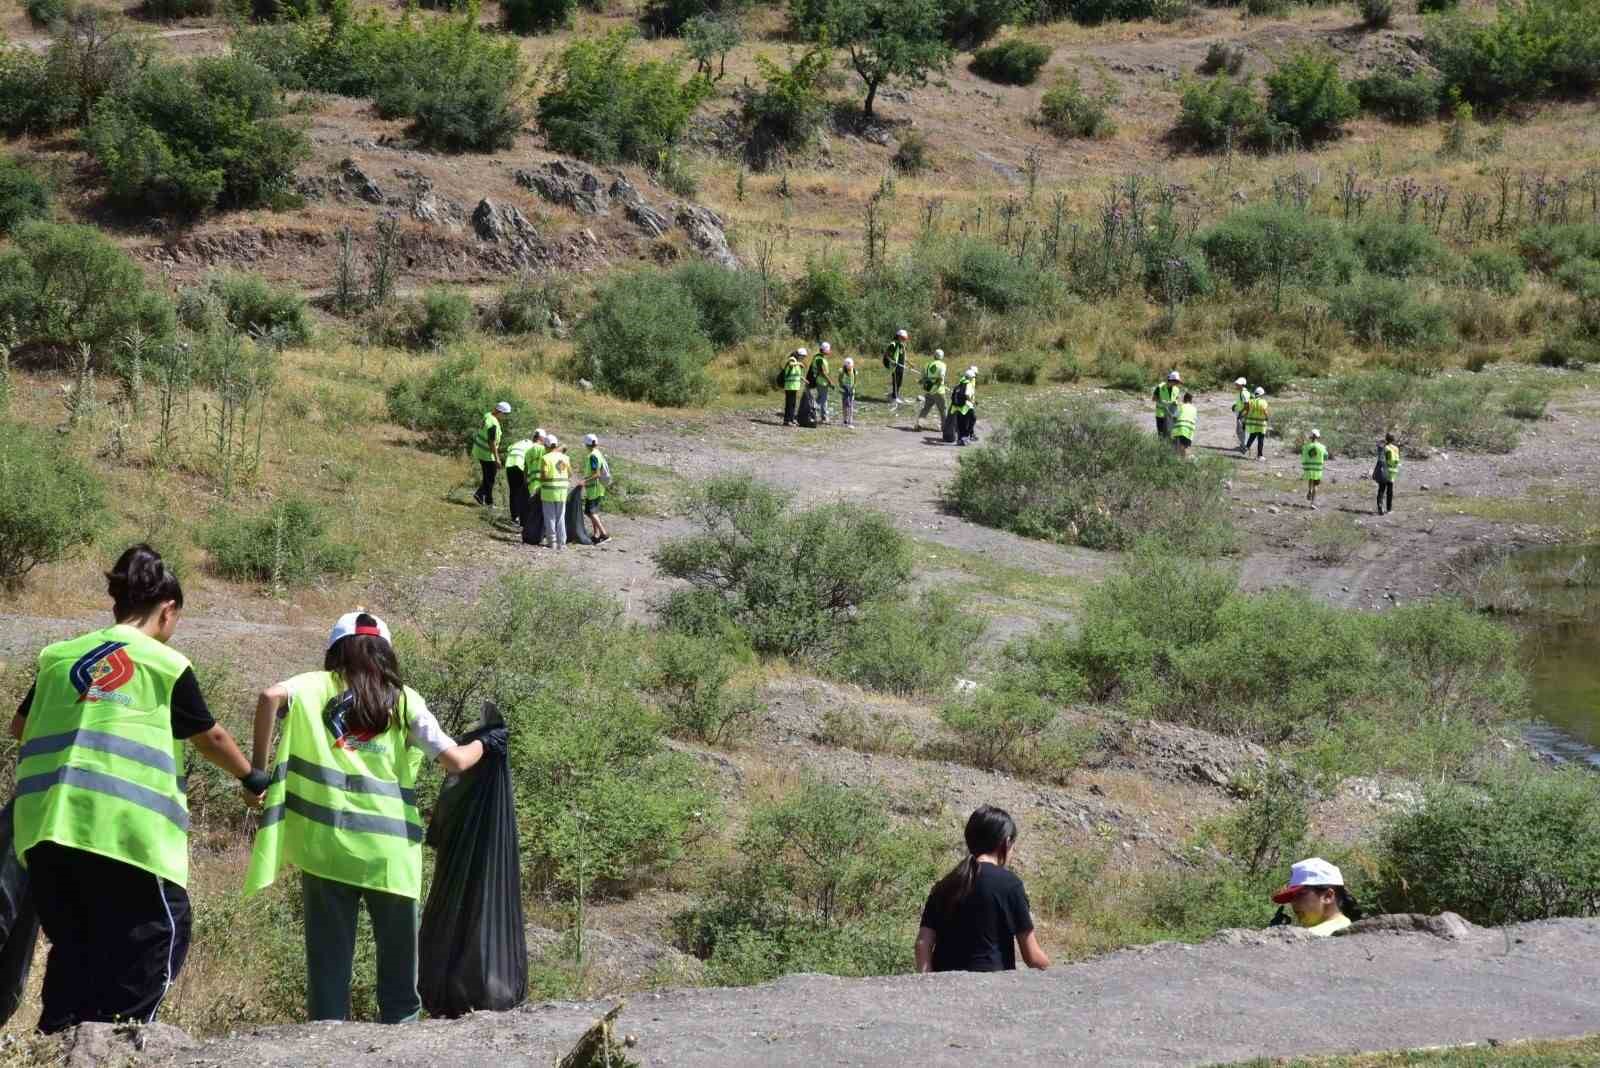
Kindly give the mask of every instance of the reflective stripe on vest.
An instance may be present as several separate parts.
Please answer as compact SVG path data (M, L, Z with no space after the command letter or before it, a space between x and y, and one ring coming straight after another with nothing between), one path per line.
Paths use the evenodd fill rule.
M804 382L804 370L798 362L792 359L784 367L784 387L786 391L796 391L802 389Z
M473 436L472 443L472 454L475 459L482 461L495 459L494 446L498 442L502 429L498 420L493 412L485 412L483 419L483 423Z
M606 488L602 480L602 474L609 471L606 459L597 447L590 450L587 465L587 475L584 495L586 499L595 499L602 498L606 492Z
M926 366L924 373L924 377L927 384L925 388L930 392L942 396L946 394L947 365L943 361L933 360Z
M542 458L540 476L540 501L561 502L566 500L570 486L570 459L563 451L550 451Z
M1263 431L1268 421L1268 406L1262 398L1253 398L1246 410L1246 424L1247 430L1253 433Z
M1181 436L1192 441L1197 418L1196 406L1191 403L1180 404L1171 431L1176 436Z
M1401 466L1401 458L1400 451L1397 446L1386 444L1384 450L1384 462L1390 481L1394 481Z
M116 859L181 885L187 884L189 815L184 793L182 743L172 738L171 697L174 686L190 665L182 655L131 627L119 625L46 647L40 654L33 700L26 720L16 770L15 851L25 862L28 849L46 841Z
M952 404L952 410L961 414L965 414L971 411L975 395L975 379L963 377L957 388L965 388L965 402L959 405Z
M336 737L328 716L329 705L341 698L343 683L335 673L311 672L289 680L290 702L253 849L244 892L252 894L273 882L283 867L290 865L329 880L414 898L420 896L422 824L416 808L415 767L407 747L403 710L422 699L406 687L399 711L386 729L371 738L349 741Z
M1165 418L1168 406L1179 402L1181 395L1179 387L1162 383L1156 387L1155 398L1156 413Z
M1323 473L1327 452L1326 447L1317 442L1308 442L1302 449L1302 463L1303 473L1310 479L1321 480Z
M534 442L530 439L522 439L507 447L505 458L505 466L509 469L524 469L528 453L534 448Z

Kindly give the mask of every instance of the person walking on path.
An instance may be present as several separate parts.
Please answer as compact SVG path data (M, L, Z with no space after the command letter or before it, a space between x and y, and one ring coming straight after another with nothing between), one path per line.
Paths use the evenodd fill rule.
M1241 453L1245 452L1247 437L1245 419L1245 413L1251 397L1246 378L1240 377L1234 381L1238 391L1231 408L1236 413L1236 427L1237 447Z
M214 722L188 660L169 645L184 610L181 583L154 550L142 544L126 549L106 575L114 625L45 647L38 656L37 673L9 727L20 744L15 772L14 851L29 873L33 898L49 945L38 1030L48 1035L86 1022L152 1022L186 960L191 934L191 910L187 894L189 813L185 790L184 743L188 739L202 758L241 781L247 803L258 803L269 777L253 770L229 732Z
M804 360L809 356L806 348L800 347L789 355L782 370L782 383L785 394L784 427L796 425L798 413L800 392L804 387L805 375Z
M843 427L854 429L854 403L856 383L856 373L853 358L846 357L842 363L839 383L842 399Z
M1346 889L1340 868L1321 858L1313 857L1293 864L1288 883L1271 896L1273 903L1293 909L1295 923L1317 936L1328 937L1351 926L1352 921L1362 918L1362 910ZM1287 924L1285 915L1282 920L1275 918L1272 926Z
M817 411L818 424L828 423L828 412L827 403L833 382L830 376L830 369L827 357L831 352L830 342L824 341L819 344L819 350L812 360L807 375L807 384L815 390Z
M1170 422L1176 407L1181 401L1181 375L1174 369L1167 375L1166 380L1155 387L1152 392L1155 408L1156 429L1159 437L1170 438Z
M423 827L416 805L416 775L422 756L436 760L446 774L460 774L476 765L488 747L504 751L506 734L503 726L461 746L445 734L419 693L405 684L383 620L360 610L342 615L330 631L322 670L299 674L260 692L255 710L252 764L264 770L270 754L275 760L244 886L247 897L269 886L288 865L300 869L307 969L307 1009L310 1020L348 1020L359 914L364 904L371 921L376 953L376 995L381 1022L391 1024L416 1021L422 1009L418 993L418 899L421 893ZM275 754L271 745L274 726L280 727Z
M1191 393L1185 392L1175 410L1171 427L1171 436L1175 451L1180 459L1187 460L1194 438L1197 420L1197 409Z
M603 501L612 478L608 462L600 450L597 435L586 434L583 440L589 450L585 466L586 470L585 477L578 483L584 487L584 513L591 523L593 544L599 544L609 540L609 535L604 526L601 516Z
M544 524L544 536L546 548L564 549L567 540L566 527L566 504L570 487L571 465L565 448L555 435L547 435L547 449L540 463L540 498Z
M977 442L976 427L975 398L976 379L978 371L977 366L970 366L964 373L951 398L951 410L957 418L957 444L963 446Z
M1377 461L1374 471L1374 476L1377 481L1377 512L1380 516L1393 511L1394 486L1401 466L1401 457L1394 433L1388 433L1379 448Z
M894 338L889 344L883 357L883 367L890 372L890 388L887 400L892 403L899 403L901 399L900 392L908 355L908 331L902 328L897 330Z
M1319 430L1313 428L1309 433L1309 440L1303 445L1301 453L1302 471L1308 486L1307 500L1314 511L1317 507L1316 494L1323 477L1328 450L1320 441L1321 435Z
M1245 420L1247 435L1244 453L1248 455L1249 446L1253 443L1256 447L1258 461L1263 458L1264 440L1270 416L1269 406L1265 398L1265 389L1258 386L1246 409Z
M923 430L922 421L935 407L938 411L941 427L946 417L947 371L944 350L936 349L933 357L923 370L920 386L924 394L924 402L915 422L915 429L919 431Z
M924 907L915 949L917 972L973 971L992 972L1015 969L1018 951L1029 968L1046 969L1052 963L1038 943L1024 884L1007 866L1014 852L1018 828L1004 809L985 805L973 812L965 826L966 857L933 887Z
M526 470L527 459L535 444L534 439L524 438L512 443L506 450L504 467L508 486L510 515L514 523L521 526L527 511L529 497Z
M498 416L508 415L513 410L508 402L502 401L495 404L493 411L484 412L482 423L471 439L471 456L479 462L482 476L480 487L474 494L474 499L477 503L492 507L494 485L499 462L499 449L503 431Z

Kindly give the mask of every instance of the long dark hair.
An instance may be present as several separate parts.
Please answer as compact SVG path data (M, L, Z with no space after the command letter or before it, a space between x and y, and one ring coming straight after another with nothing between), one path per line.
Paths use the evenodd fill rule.
M1365 912L1344 886L1334 887L1336 895L1336 900L1341 913L1352 921L1361 920Z
M351 634L340 639L325 653L324 670L339 674L353 698L345 726L361 733L375 735L388 728L396 705L401 697L403 684L396 656L389 642L375 634ZM357 619L357 627L376 627L377 619L363 612Z
M155 550L142 542L127 549L119 557L111 570L105 573L108 595L112 598L114 619L119 623L147 617L163 603L170 601L181 609L184 603L184 595L178 579Z
M951 915L971 893L977 880L979 866L978 857L984 854L998 854L1002 862L1017 837L1017 826L1008 812L995 806L983 805L973 812L966 824L964 835L968 855L934 886L932 896L937 911L946 916Z

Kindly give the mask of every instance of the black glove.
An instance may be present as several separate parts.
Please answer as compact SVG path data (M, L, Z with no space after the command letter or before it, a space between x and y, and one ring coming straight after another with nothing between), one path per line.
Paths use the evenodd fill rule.
M506 726L500 725L483 729L477 733L477 740L482 742L486 753L494 753L502 756L506 755L508 746L508 730Z
M240 783L251 793L258 795L264 793L271 783L271 776L266 770L253 768L249 773L239 779Z

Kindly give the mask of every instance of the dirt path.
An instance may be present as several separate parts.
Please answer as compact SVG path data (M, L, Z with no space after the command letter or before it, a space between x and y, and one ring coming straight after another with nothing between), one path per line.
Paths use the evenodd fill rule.
M1600 1021L1600 985L1592 965L1600 946L1600 921L1562 920L1472 933L1458 942L1421 934L1366 934L1322 940L1293 931L1280 935L1238 931L1200 947L1163 944L1038 973L954 974L851 980L806 975L748 989L692 989L637 995L618 1020L618 1033L637 1037L630 1055L649 1068L679 1068L946 1065L962 1068L978 1063L1120 1066L1194 1065L1272 1057L1584 1035ZM314 1025L275 1028L205 1045L174 1058L183 1065L332 1066L550 1066L610 1003L546 1003L508 1012L394 1028L371 1025Z

